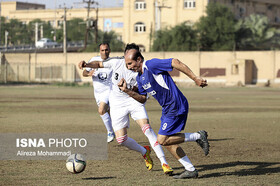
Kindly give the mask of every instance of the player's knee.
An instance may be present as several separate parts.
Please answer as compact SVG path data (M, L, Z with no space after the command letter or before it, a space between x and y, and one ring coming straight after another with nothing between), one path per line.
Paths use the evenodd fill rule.
M168 145L167 139L169 138L167 138L159 137L158 135L157 141L160 145L164 146Z
M123 143L127 140L128 136L126 135L122 136L116 138L117 142L121 145L123 145Z
M106 111L104 108L100 108L99 106L98 111L99 115L103 115L107 112Z

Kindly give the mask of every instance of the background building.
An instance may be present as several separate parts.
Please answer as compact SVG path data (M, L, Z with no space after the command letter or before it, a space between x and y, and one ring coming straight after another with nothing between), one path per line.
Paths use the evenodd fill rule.
M123 0L123 7L109 8L92 9L89 13L89 18L94 20L98 18L98 29L105 31L114 31L119 35L119 39L126 43L134 42L140 45L143 51L150 51L154 31L186 22L191 25L197 21L198 21L201 16L205 15L207 5L211 2L218 2L231 8L236 18L239 19L248 16L253 13L266 15L269 19L270 23L276 26L280 26L280 0ZM24 24L26 24L36 18L37 18L50 23L54 27L58 27L62 24L64 12L63 8L53 9L45 9L45 5L19 2L13 1L15 2L1 2L1 16L4 16L7 20L12 19L18 19ZM80 18L87 20L87 9L83 8L78 9L68 9L67 14L67 19Z

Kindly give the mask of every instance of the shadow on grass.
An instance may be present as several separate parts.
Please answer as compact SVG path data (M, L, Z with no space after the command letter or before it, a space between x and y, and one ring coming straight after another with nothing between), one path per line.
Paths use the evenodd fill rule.
M199 172L205 171L208 170L216 170L218 172L202 175L199 177L202 178L219 177L232 175L239 176L261 175L264 175L274 173L280 173L280 163L278 162L257 162L239 161L235 161L237 162L232 162L217 164L203 165L195 166L197 167ZM229 168L232 170L226 171L218 171L220 168ZM270 167L270 166L274 166L275 167ZM243 167L246 166L248 167Z
M234 140L234 138L224 138L222 139L208 139L208 141L223 141L230 140Z
M87 178L81 178L84 180L102 180L105 179L103 180L108 179L112 179L117 177L89 177Z
M248 162L236 161L238 162L233 162L217 164L201 165L195 166L197 169L199 173L206 171L213 170L217 170L216 172L202 175L200 174L199 178L209 178L213 177L232 176L230 175L237 176L244 176L261 175L265 175L275 173L280 173L280 163L278 162ZM184 167L173 167L173 170L180 170L182 171L172 174L174 175L178 175L185 171ZM229 168L232 170L224 171L220 171L218 170L223 168ZM163 171L161 170L153 170L156 171ZM248 166L245 169L244 166ZM275 167L270 167L270 166L274 166Z

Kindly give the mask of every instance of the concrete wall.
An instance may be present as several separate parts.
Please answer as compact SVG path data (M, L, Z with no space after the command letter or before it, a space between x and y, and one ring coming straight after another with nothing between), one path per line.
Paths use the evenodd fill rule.
M245 80L246 76L252 79L248 84L266 85L269 84L275 85L280 84L280 51L257 51L243 52L150 52L142 53L146 60L153 58L177 58L189 66L195 74L205 77L210 84L231 85L242 85L246 84ZM88 61L92 57L98 55L98 53L68 53L66 57L63 53L48 53L14 54L8 53L3 55L5 56L5 61L13 67L13 71L17 72L19 68L17 64L29 65L38 71L38 67L43 67L50 66L50 68L61 65L63 76L63 80L70 81L81 81L86 82L91 81L90 78L86 78L82 77L82 71L77 68L77 63L82 60ZM179 82L194 83L182 73L175 70L171 73L175 81ZM31 70L30 75L32 81L35 77L36 72ZM111 57L124 55L122 53L111 53ZM68 66L66 68L66 62Z

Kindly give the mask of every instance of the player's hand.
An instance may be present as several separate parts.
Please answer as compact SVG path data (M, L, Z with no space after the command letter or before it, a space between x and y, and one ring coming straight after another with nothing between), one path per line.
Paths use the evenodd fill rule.
M93 76L95 72L95 69L91 69L93 70L89 71L88 76Z
M86 62L84 61L80 61L78 65L79 69L83 69L86 65Z
M119 89L124 92L125 92L125 91L127 88L127 84L124 78L122 78L118 84Z
M208 85L207 82L208 81L203 79L199 77L197 78L194 79L194 80L197 86L199 86L203 88L204 87Z

